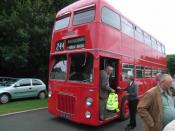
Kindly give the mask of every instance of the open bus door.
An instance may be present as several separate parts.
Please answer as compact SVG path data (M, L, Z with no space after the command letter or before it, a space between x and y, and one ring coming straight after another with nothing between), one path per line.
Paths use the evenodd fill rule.
M111 58L105 57L100 57L100 70L105 70L108 65L112 67L113 67L114 70L113 71L109 79L109 85L112 89L116 90L117 86L118 86L119 78L118 74L120 73L118 73L119 67L119 61L120 60ZM117 117L119 117L119 112L113 112L105 110L106 117L105 121L107 118L107 120L114 119ZM99 108L101 108L100 106Z

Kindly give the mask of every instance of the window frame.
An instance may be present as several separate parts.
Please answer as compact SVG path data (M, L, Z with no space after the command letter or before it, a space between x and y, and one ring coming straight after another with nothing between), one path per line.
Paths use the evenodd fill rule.
M71 12L66 12L68 13L63 14L65 15L59 16L55 19L54 26L54 31L57 31L69 28L71 19ZM56 23L57 21L65 19L65 18L69 18L67 26L64 27L59 29L55 29Z
M68 58L69 58L68 72L67 74L68 76L67 80L70 82L77 83L86 84L90 84L94 83L94 78L95 80L94 74L95 76L94 71L94 62L95 58L93 54L89 52L81 52L79 53L75 53L69 54ZM92 65L93 63L92 68L92 81L90 82L86 82L75 80L70 80L69 76L70 78L71 68L71 60L72 62L71 56L75 56L80 54L84 54L85 56L89 54L90 55L91 55L93 59L92 60Z
M147 66L145 68L145 75L144 73L145 78L151 78L152 76L152 68ZM146 73L148 72L146 71L151 71L148 73L150 73L148 77Z
M151 70L151 75L153 78L156 77L156 73L158 73L158 70L154 67L152 67Z
M145 70L144 66L138 65L137 64L135 68L136 74L136 78L140 79L140 78L144 78L145 76ZM139 77L138 78L137 71L141 71L142 75L141 77Z
M134 38L134 28L133 24L123 17L121 17L121 32L122 32L127 35L133 38ZM132 28L132 34L131 36L131 32L127 32L128 30L131 31ZM124 29L125 29L125 30L124 31ZM127 30L126 31L126 29L127 29Z
M65 65L66 69L65 72L66 70L65 75L65 79L58 79L54 77L55 78L51 78L51 74L54 67L58 62L57 59L61 57L59 57L55 56L54 60L52 61L54 61L52 66L51 69L49 76L49 79L52 80L62 81L66 81L67 80L68 68L68 62L69 58L68 58L67 54L63 54L59 56L67 58L64 60L67 61L66 66Z
M31 80L32 79L22 79L18 82L19 86L18 85L19 89L21 87L27 87L32 85ZM24 81L29 81L30 85L22 85L20 84Z
M93 5L87 6L89 7L84 7L76 10L73 12L72 25L75 26L84 25L82 24L90 23L94 21L96 17L96 7L94 3ZM74 23L75 17L78 13L79 14L84 13L88 11L91 11L94 10L94 14L93 19L92 19L89 21L88 21L81 23L76 24Z
M145 44L149 46L150 47L152 47L152 44L151 37L148 33L144 32L144 40ZM149 42L148 43L148 41L149 41Z
M152 37L151 36L152 48L156 50L157 50L157 40Z
M35 79L34 79L32 79L32 86L39 86L44 84L39 80ZM41 84L33 84L34 81L37 81L39 83Z
M134 38L138 41L144 43L144 35L143 31L140 27L136 26L135 27L135 32L134 30L135 37ZM141 37L142 35L142 39ZM139 35L139 36L138 37L138 35Z
M107 25L108 26L118 30L121 30L121 18L120 14L119 14L111 9L105 6L103 6L101 10L101 22ZM109 23L104 21L103 18L103 11L105 7L108 11L110 11L114 14L118 16L119 20L119 23L117 27L112 25L112 24Z
M133 78L134 76L134 64L124 63L122 63L122 76L122 80L126 80L125 77L124 75L123 77L124 73L123 69L124 70L128 70L126 71L130 70L132 73ZM127 71L127 75L125 73L126 77L128 75L128 73ZM125 65L129 67L124 67Z

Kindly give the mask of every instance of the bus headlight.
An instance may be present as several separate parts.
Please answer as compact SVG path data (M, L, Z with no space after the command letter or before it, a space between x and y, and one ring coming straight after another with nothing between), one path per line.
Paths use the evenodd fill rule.
M51 97L52 96L52 92L50 90L48 93L48 97Z
M88 111L85 112L85 117L88 119L92 118L91 117L91 113Z
M91 105L92 107L93 99L89 97L88 97L86 100L86 106L90 107Z

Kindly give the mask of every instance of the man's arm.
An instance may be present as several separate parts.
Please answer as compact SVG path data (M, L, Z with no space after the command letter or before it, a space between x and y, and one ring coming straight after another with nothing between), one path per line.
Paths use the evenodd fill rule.
M148 110L149 110L149 109L152 105L153 98L151 93L147 92L148 93L145 93L143 97L141 99L139 103L137 108L138 112L138 113L143 120L149 127L153 127L154 125L154 121Z
M126 88L122 88L118 86L117 89L120 90L124 91L128 91L128 87Z
M100 79L101 81L101 87L103 90L112 91L110 92L115 92L115 90L108 86L108 82L109 82L107 78L107 74L103 71L101 71Z

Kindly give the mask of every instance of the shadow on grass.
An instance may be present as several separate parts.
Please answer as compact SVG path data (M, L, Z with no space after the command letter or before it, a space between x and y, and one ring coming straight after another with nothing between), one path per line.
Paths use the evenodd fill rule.
M40 99L36 97L32 97L30 98L21 98L12 100L11 99L9 103L18 102L22 102L32 100L36 101L34 100L40 100L42 99ZM43 100L48 99L46 98L44 99ZM7 102L7 104L8 104L8 103Z

